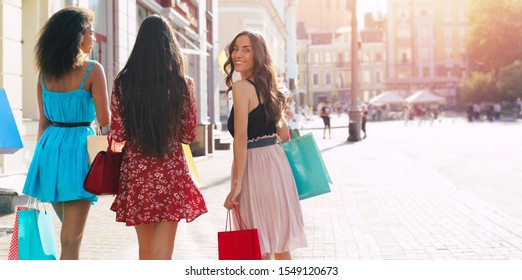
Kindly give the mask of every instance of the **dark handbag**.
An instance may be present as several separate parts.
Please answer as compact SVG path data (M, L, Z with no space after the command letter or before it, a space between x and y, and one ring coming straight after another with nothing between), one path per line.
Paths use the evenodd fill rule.
M116 152L112 151L112 139L109 135L109 144L106 151L101 151L96 155L88 173L87 174L84 181L84 189L88 192L97 195L118 194L119 188L119 184L120 168L123 156L123 152Z
M330 192L330 185L332 182L314 138L311 133L302 136L298 136L290 128L290 132L292 135L292 139L286 143L282 143L281 146L286 155L292 171L297 187L300 201L301 200Z
M242 219L235 205L233 211L234 211L240 228L245 228L238 230L232 231L230 212L232 210L228 210L225 231L223 232L218 232L218 256L219 260L261 260L261 254L258 233L257 229L247 229L246 225Z

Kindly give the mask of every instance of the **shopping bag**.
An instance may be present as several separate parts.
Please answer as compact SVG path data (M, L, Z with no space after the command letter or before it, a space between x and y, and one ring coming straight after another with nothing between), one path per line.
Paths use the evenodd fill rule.
M97 154L101 151L106 151L108 146L108 142L107 137L106 135L91 135L87 137L87 147L89 159L89 164L93 164L92 163Z
M119 188L119 184L120 168L123 157L123 152L116 152L112 150L112 138L109 137L109 143L105 151L98 152L84 180L84 189L88 192L97 195L104 195L109 194L111 195L118 194Z
M261 260L261 254L258 233L257 229L247 229L246 225L242 219L235 205L233 210L228 210L225 231L223 232L218 232L218 256L219 260ZM230 211L234 211L240 229L232 231L231 222Z
M32 208L27 209L18 210L18 256L20 260L57 260L57 255L54 226L51 213L45 210L40 210Z
M183 149L185 156L189 169L190 173L197 183L201 183L195 164L191 151L190 146L187 144L182 144Z
M19 259L18 254L18 213L20 210L24 210L28 209L27 207L23 207L19 206L16 211L15 216L14 226L9 250L8 255L8 260L17 260Z
M290 141L280 144L285 153L292 170L293 175L296 183L300 200L316 196L330 192L330 185L332 182L314 138L311 133L302 136L298 136L290 129L293 138Z
M0 150L0 154L12 154L24 147L13 115L12 110L9 104L5 90L2 88L0 88Z

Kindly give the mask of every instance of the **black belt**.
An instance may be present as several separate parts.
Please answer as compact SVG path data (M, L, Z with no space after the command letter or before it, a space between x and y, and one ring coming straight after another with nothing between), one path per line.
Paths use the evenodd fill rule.
M272 137L268 138L263 138L252 142L248 142L247 145L247 149L249 149L267 146L273 145L277 143L277 138L275 137Z
M51 125L57 127L77 127L86 126L90 126L91 124L90 122L86 122L70 123L55 122L51 122Z

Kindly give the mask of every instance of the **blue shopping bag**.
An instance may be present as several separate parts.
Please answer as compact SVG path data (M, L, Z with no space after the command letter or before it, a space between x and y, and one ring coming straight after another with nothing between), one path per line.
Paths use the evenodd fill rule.
M57 260L57 255L54 226L51 213L45 210L41 211L37 209L27 209L18 211L18 256L19 260Z
M22 148L23 146L17 126L13 115L12 110L9 104L5 90L2 88L0 88L0 154L11 154Z
M292 138L290 141L280 144L286 155L292 170L297 187L300 200L312 197L330 192L330 185L332 181L313 136L311 133L301 136L297 136L291 129Z

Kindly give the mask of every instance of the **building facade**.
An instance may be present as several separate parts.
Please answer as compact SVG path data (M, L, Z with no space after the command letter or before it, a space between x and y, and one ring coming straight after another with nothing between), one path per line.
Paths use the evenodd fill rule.
M359 52L359 69L360 73L359 78L359 96L363 98L359 100L366 102L373 97L385 91L386 73L386 18L379 14L367 13L369 14L365 14L364 27L360 32L360 40L361 46Z
M316 110L319 104L328 100L346 106L350 98L351 76L351 17L350 0L328 0L324 1L298 0L297 11L297 54L298 76L296 87L297 97L297 104L303 108L312 108Z
M212 128L219 125L219 94L216 77L217 61L217 53L215 48L217 37L217 0L192 1L188 0L137 0L133 1L99 0L12 0L0 2L0 17L7 20L0 21L0 87L5 88L23 140L24 148L13 155L0 155L0 174L9 174L27 171L35 149L39 114L35 91L38 74L34 66L34 47L37 39L36 35L50 16L64 7L77 5L91 9L95 14L95 30L96 42L90 57L99 61L104 67L106 73L109 91L112 87L112 82L115 76L124 65L132 49L140 23L147 16L154 13L162 15L168 19L174 28L176 36L186 57L188 75L195 79L198 120L197 138L191 145L194 155L206 155L213 152Z
M446 98L447 107L453 107L456 103L458 83L460 79L467 76L468 71L467 52L465 46L467 34L467 23L466 16L468 4L468 0L388 0L387 39L388 67L388 78L386 84L386 89L402 91L405 96L417 90L428 89L440 96Z

